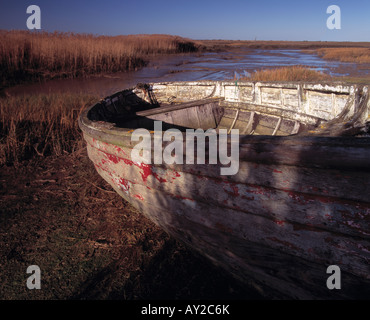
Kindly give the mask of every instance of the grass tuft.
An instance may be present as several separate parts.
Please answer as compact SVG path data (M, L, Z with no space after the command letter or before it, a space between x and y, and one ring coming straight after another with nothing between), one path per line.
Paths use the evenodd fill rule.
M260 70L253 73L248 77L242 80L259 81L312 81L325 80L330 79L330 76L324 74L315 70L309 69L308 67L300 66L293 66L289 67L285 67L269 69Z

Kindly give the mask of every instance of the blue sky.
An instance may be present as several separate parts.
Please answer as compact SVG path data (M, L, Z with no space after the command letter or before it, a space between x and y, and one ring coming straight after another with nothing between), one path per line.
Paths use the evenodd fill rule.
M56 0L0 0L0 29L27 29L26 22L28 15L25 11L29 5L38 5L41 10L41 28L45 31L67 31L108 35L129 34L172 34L197 39L270 40L370 41L370 0L282 0L278 1L256 0L225 0L221 1L213 0L154 0L126 1L110 0L102 1L92 0L88 1ZM325 12L329 5L338 5L341 10L341 30L329 30L326 26L326 20L330 15Z

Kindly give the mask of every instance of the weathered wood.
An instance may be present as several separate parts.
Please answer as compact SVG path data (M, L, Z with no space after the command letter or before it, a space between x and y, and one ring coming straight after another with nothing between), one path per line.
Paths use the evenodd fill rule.
M216 120L213 115L213 110L215 109L215 105L213 104L206 104L201 107L196 108L197 116L199 120L200 126L194 129L202 128L206 129L211 128L216 128L217 124Z
M298 171L297 168L289 165L267 164L243 161L239 163L239 171L237 175L231 176L220 176L219 166L222 164L209 165L206 156L206 164L202 165L180 164L167 165L169 164L156 165L156 169L164 171L169 170L187 173L197 176L223 180L229 183L244 183L252 185L259 185L264 187L287 191L292 191L320 196L334 197L357 201L368 202L369 198L366 187L370 177L370 172L361 172L351 171L340 169L338 170L332 169L310 168L300 167ZM122 161L119 159L130 159L132 148L118 147L92 138L86 135L84 137L88 144L104 153L112 155L112 159L119 158L115 161Z
M239 115L239 110L237 110L236 113L235 118L234 118L232 123L228 131L228 133L229 135L231 131L234 127Z
M282 119L281 117L280 117L272 134L272 136L275 136L277 132L280 127Z
M218 129L226 129L228 130L232 125L234 121L234 119L233 118L223 117L217 128ZM236 116L236 112L235 110L235 114Z
M240 160L252 162L291 165L303 167L330 168L370 171L370 150L368 142L369 139L356 138L350 137L336 137L332 139L323 137L297 137L296 139L291 137L252 137L245 136L240 138Z
M242 132L242 134L248 134L252 131L254 123L255 117L255 113L253 110L250 114L250 116L248 120L248 123L245 128L245 131Z
M243 103L239 103L238 106L241 110L254 111L260 113L268 114L289 119L300 121L307 124L311 125L316 126L324 121L318 117L313 116L289 110L286 110L282 108L268 106L248 104ZM221 101L219 106L228 107L236 107L233 103L225 101Z
M309 229L328 230L332 232L347 234L353 236L361 236L370 238L370 221L367 217L368 206L367 195L360 195L364 200L345 199L345 192L350 192L351 186L346 190L340 189L344 198L337 197L334 192L325 190L319 191L315 186L315 181L306 179L311 185L305 185L301 182L301 178L296 174L292 177L289 172L284 174L278 170L269 168L267 173L265 168L253 170L254 178L245 178L243 183L232 182L199 174L195 175L182 171L172 170L155 166L148 166L136 164L126 158L122 158L100 151L92 146L89 151L90 158L99 159L99 166L106 171L111 170L133 183L144 184L148 187L157 189L175 195L180 186L182 196L189 199L193 199L198 202L211 203L220 207L229 208L256 215L260 215L284 223L288 221L299 224L298 229ZM273 172L274 178L279 189L264 185L271 180ZM303 212L303 215L296 215L296 212ZM290 181L291 185L289 187L286 181ZM210 199L209 194L214 196ZM317 172L316 177L321 174Z
M348 270L365 278L370 278L370 248L367 241L343 236L322 230L318 230L297 226L286 220L282 221L276 221L254 214L248 214L235 210L226 208L184 197L182 194L162 192L144 185L130 181L112 173L110 183L115 185L130 198L136 198L142 201L142 207L163 209L173 211L175 215L183 216L187 219L214 229L219 229L248 241L263 244L270 247L314 261L322 260L326 264L325 257L321 256L322 251L327 252L332 259L343 263L343 270ZM97 166L104 174L109 173L105 167ZM305 241L305 236L309 232L311 241ZM347 252L353 252L350 257Z
M226 108L224 112L224 115L222 115L226 118L234 119L237 112L237 109Z
M241 280L256 287L268 296L287 298L361 298L370 292L370 137L342 136L367 132L370 106L367 86L361 87L330 84L261 83L206 82L159 84L148 85L153 95L127 90L83 111L79 120L87 145L88 153L98 172L119 194L165 230L194 248ZM156 119L166 123L163 127L196 128L240 129L239 152L239 172L233 176L220 176L220 163L210 165L206 149L206 164L144 164L131 161L131 152L136 143L131 141L132 129L139 126L151 127ZM326 267L333 264L340 266L342 273L342 290L331 291L326 288ZM151 110L144 110L154 101L166 101L170 98L176 103L170 106L156 106ZM175 104L185 99L192 99L191 104ZM260 136L247 136L253 132Z
M297 134L299 131L300 127L300 123L297 121L295 121L294 124L294 126L291 132L291 134Z
M344 135L353 135L365 132L364 124L367 120L369 116L370 102L368 89L364 88L363 90L356 90L356 96L348 100L345 107L341 113L337 117L325 124L319 129L312 133L314 135L339 136Z
M358 285L369 283L369 257L368 248L364 247L364 243L355 239L345 239L334 234L328 234L324 232L310 232L310 242L305 242L303 236L306 232L302 230L289 231L288 224L281 225L254 215L240 215L238 211L230 211L222 208L204 205L177 194L162 193L142 185L118 178L97 166L97 169L105 179L112 184L119 193L132 203L136 203L138 208L168 230L175 228L175 236L181 230L183 235L199 250L211 249L215 250L214 238L207 238L207 233L217 233L219 238L217 245L217 255L221 257L220 262L229 260L230 264L241 263L244 271L251 268L251 263L246 263L245 257L249 255L245 252L237 258L232 254L239 253L234 247L243 248L244 244L255 244L260 246L259 259L252 264L254 271L268 277L263 270L268 270L272 263L276 267L277 261L281 260L286 262L288 257L294 254L300 257L305 261L319 261L324 266L340 262L344 272L348 273L350 279ZM302 274L298 272L297 284L289 282L284 285L289 287L298 285L293 294L301 298L308 297L306 292L301 292L302 280L298 277ZM317 266L312 270L305 270L310 278L314 276L325 279L323 273L318 273ZM267 265L260 262L267 262L269 251L273 253L274 260ZM282 283L275 278L269 286L275 281L276 288L281 288ZM288 279L295 275L288 276L282 272L283 278ZM234 246L229 246L230 242L234 238ZM354 255L348 256L348 250L352 251ZM321 257L321 252L326 252L325 258ZM202 241L205 246L200 248L198 246ZM323 284L322 292L327 293ZM204 235L204 227L209 231ZM353 249L349 249L352 241ZM189 224L195 227L189 229Z

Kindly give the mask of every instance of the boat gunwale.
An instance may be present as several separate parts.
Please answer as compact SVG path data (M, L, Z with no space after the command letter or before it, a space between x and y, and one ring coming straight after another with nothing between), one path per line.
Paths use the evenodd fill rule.
M327 136L322 135L318 136L300 135L295 134L287 136L260 135L256 136L246 134L244 135L240 135L243 142L252 143L255 141L257 143L270 143L280 141L284 141L289 144L319 144L326 145L329 143L333 145L343 145L343 143L349 146L355 146L353 145L364 146L369 145L370 149L370 136L357 137L349 136ZM78 121L81 130L91 136L101 137L104 141L109 143L110 139L106 137L130 137L133 130L132 128L122 128L115 126L115 124L111 122L99 121L93 121L88 118L89 111L100 103L97 103L84 109L81 113ZM153 135L153 131L149 134Z

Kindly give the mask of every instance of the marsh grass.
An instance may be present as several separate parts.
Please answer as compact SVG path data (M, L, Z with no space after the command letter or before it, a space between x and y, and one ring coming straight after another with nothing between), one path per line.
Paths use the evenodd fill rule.
M135 70L146 65L150 55L197 51L196 46L190 40L176 36L168 35L139 35L117 36L99 36L88 34L82 34L55 32L54 33L22 31L12 31L0 30L0 67L1 71L0 85L7 86L24 81L55 78L56 77L79 77L94 74Z
M331 77L322 73L304 66L291 66L289 67L285 67L269 69L260 70L253 73L248 77L242 79L244 80L255 81L308 81L327 80Z
M43 157L49 155L61 155L66 152L69 153L82 146L82 139L77 120L82 107L89 105L98 100L97 97L89 95L67 94L38 94L36 95L29 95L9 97L0 99L0 165L8 164L16 164L24 160L37 156Z
M324 59L329 60L335 60L343 62L352 62L361 64L364 63L370 63L370 48L359 48L346 47L342 48L325 48L317 49L318 54Z

